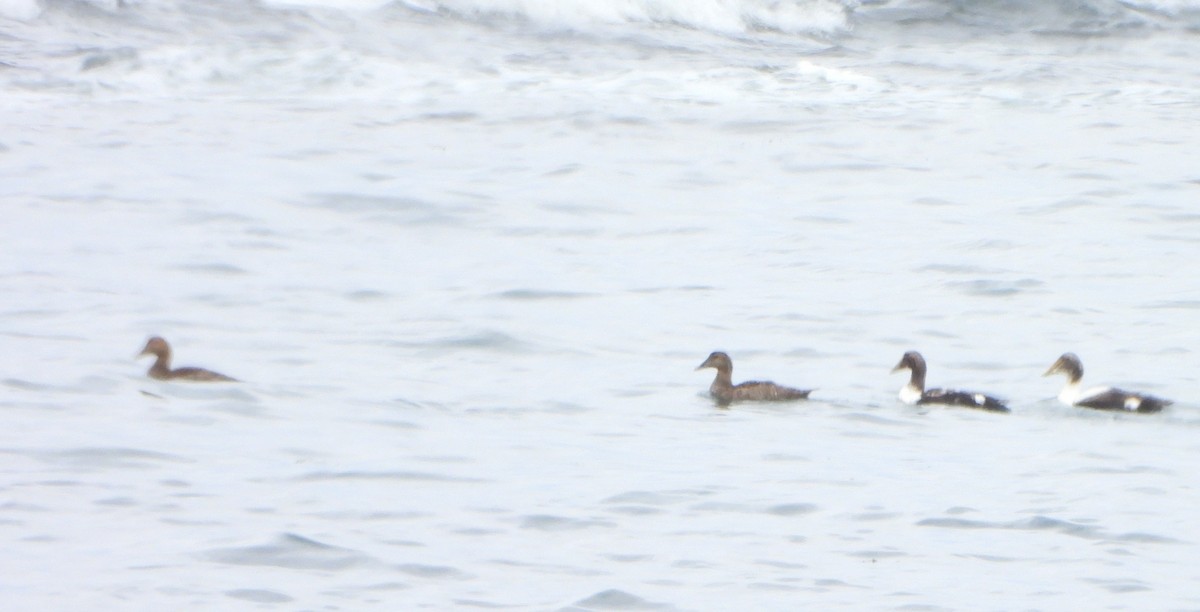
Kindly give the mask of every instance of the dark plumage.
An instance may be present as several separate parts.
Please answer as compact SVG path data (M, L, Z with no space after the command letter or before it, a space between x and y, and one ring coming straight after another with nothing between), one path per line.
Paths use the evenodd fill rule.
M806 399L812 390L804 390L786 387L767 381L749 381L736 385L732 385L732 362L728 355L722 352L713 352L697 369L714 368L718 371L709 391L720 404L724 405L737 401L785 401Z
M205 369L193 367L187 367L171 369L170 365L171 357L171 349L168 343L161 337L152 337L148 341L138 357L149 355L154 355L156 360L146 374L152 378L160 380L182 380L206 382L241 382L236 379Z
M1059 400L1068 405L1104 410L1125 411L1143 413L1159 413L1165 406L1172 405L1172 401L1142 393L1132 392L1110 387L1097 387L1082 391L1081 381L1083 373L1081 361L1075 354L1068 352L1059 357L1043 375L1064 374L1068 380L1066 385L1058 396Z
M926 362L917 351L908 351L891 372L907 369L911 371L910 382L899 392L899 397L903 402L914 405L934 404L959 406L1001 412L1009 411L1003 400L982 393L945 389L936 389L925 390L925 380L927 369Z

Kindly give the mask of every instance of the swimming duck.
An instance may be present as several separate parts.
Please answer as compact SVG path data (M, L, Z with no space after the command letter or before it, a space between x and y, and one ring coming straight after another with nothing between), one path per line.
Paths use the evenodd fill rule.
M193 367L187 367L171 369L170 365L171 355L171 349L168 343L161 337L151 337L137 357L148 355L154 355L156 360L147 373L149 377L160 380L182 380L212 382L241 382L236 379L205 369Z
M803 390L786 387L767 381L748 381L736 385L732 385L732 361L725 352L712 352L703 363L695 369L712 368L718 371L709 391L720 404L725 405L735 401L784 401L806 399L812 390Z
M899 399L907 404L914 405L935 404L961 406L1000 412L1009 412L1004 401L981 393L946 389L935 389L925 390L925 380L927 368L924 358L917 351L908 351L891 372L907 369L911 371L910 381L899 391Z
M1073 353L1067 352L1057 359L1043 375L1063 374L1067 376L1068 382L1058 396L1059 400L1068 405L1104 410L1113 410L1146 413L1155 413L1161 411L1164 407L1174 402L1144 394L1103 386L1082 390L1081 382L1083 371L1080 359Z

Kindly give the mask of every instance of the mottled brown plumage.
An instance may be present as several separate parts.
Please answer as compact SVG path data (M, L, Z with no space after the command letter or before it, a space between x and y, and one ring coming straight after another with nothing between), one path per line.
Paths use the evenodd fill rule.
M710 367L717 369L717 375L710 387L710 393L720 404L724 405L737 401L786 401L806 399L812 391L786 387L767 381L749 381L736 385L732 385L732 362L728 355L722 352L713 352L696 370Z
M187 367L172 369L170 365L171 357L171 349L168 343L161 337L151 337L138 356L154 355L156 360L147 373L149 377L159 380L182 380L202 382L239 382L238 380L203 368Z

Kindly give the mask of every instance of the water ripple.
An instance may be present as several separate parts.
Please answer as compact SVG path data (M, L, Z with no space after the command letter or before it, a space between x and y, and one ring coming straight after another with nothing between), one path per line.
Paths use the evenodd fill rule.
M650 602L630 593L616 589L609 589L594 594L575 603L573 608L567 608L567 610L590 609L617 610L637 610L668 609L672 607L666 604Z
M359 552L326 544L294 534L287 533L279 537L274 543L255 546L214 549L201 555L209 561L233 565L281 567L291 569L310 569L334 571L375 563L374 559Z
M236 590L225 591L225 595L232 598L257 603L285 603L295 601L292 597L273 591L261 589L236 589Z
M95 447L56 451L38 451L30 454L46 462L67 465L81 469L104 468L144 468L163 463L192 463L189 459L170 454L139 449L112 447Z
M793 516L811 513L817 511L817 505L806 503L791 503L789 504L782 504L770 507L765 510L766 513L781 516Z
M335 472L325 471L313 472L296 477L295 480L307 482L339 480L384 480L474 483L488 482L486 480L478 478L454 476L424 472L404 471L352 471Z
M544 300L554 300L575 299L593 297L599 294L579 292L529 289L514 289L498 293L496 296L503 299L527 301Z
M1138 532L1112 535L1100 528L1046 516L1039 515L1030 518L1007 522L994 522L955 518L929 518L917 522L917 526L925 526L962 529L987 529L1033 531L1051 531L1075 537L1094 540L1136 542L1141 543L1180 543L1176 539L1158 535Z
M677 504L700 496L711 495L711 491L696 490L657 491L632 491L623 493L604 499L601 503L612 504L630 504L663 505Z
M591 519L578 519L567 517L551 515L530 515L522 518L520 526L525 529L531 529L545 531L565 531L587 529L594 527L613 527L617 525L611 521Z
M1022 279L1014 281L1004 281L979 279L979 280L954 282L947 283L948 287L969 296L992 297L1004 297L1032 290L1042 286L1043 282L1033 279Z

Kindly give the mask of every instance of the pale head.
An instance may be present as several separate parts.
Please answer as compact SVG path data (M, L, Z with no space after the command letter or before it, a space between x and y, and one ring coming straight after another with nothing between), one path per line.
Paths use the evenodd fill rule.
M1083 371L1080 359L1074 353L1068 352L1058 358L1042 376L1050 376L1056 374L1063 374L1067 376L1070 382L1076 382L1082 379Z
M902 357L898 364L892 369L892 373L906 369L914 372L924 374L927 367L923 358L917 351L907 351Z

